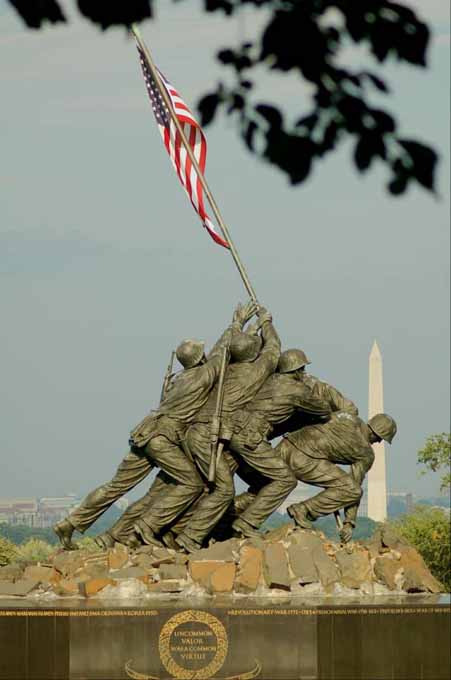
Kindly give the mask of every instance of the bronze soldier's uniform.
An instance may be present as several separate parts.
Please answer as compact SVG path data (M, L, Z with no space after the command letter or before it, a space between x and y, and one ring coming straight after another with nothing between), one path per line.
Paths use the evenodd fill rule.
M233 434L229 443L229 449L233 454L237 454L248 466L268 480L275 479L274 473L276 469L285 474L285 461L275 453L268 441L273 429L288 420L294 415L304 415L313 416L317 419L330 416L331 410L327 401L317 396L317 391L300 379L298 373L275 374L269 377L252 401L245 409L234 414L233 423ZM256 530L283 501L296 486L292 486L283 496L276 481L262 485L254 501L241 514L236 526L242 529L249 525Z
M155 466L159 467L170 477L171 484L166 484L166 494L157 494L150 510L143 519L155 533L172 521L202 493L204 485L195 466L181 448L187 427L199 409L206 403L209 394L219 375L224 345L228 343L233 332L241 329L233 323L220 338L211 352L206 363L186 369L173 380L158 410L146 416L130 435L131 449L119 466L112 480L91 492L77 509L69 515L68 520L78 531L83 532L101 516L114 502L146 477ZM135 504L121 518L114 528L119 533L129 527L131 521L136 521L142 505L148 508L149 499L140 506Z
M296 432L288 434L276 447L276 451L293 472L298 480L310 484L325 488L318 495L291 507L306 506L310 520L331 513L345 507L345 521L354 526L358 508L362 494L362 481L374 462L374 454L370 442L371 429L359 417L343 412L338 412L326 423L307 426ZM337 464L351 466L350 473L343 471Z
M266 380L276 369L280 354L280 339L271 321L267 320L262 324L262 335L263 345L257 359L249 361L241 360L228 366L225 378L220 438L227 441L231 438L234 428L234 414L245 407L255 396ZM232 460L226 453L217 464L214 490L202 498L188 524L179 536L182 545L186 544L185 537L199 546L204 539L213 529L233 500L234 494ZM212 391L206 404L199 412L187 433L187 443L195 461L206 478L208 474L211 454L210 435L211 421L215 408L217 393L217 388ZM267 495L271 497L271 504L279 504L296 485L296 480L286 466L274 454L263 463L266 475L273 481Z
M312 389L313 395L329 404L332 411L343 411L358 416L358 410L357 406L334 387L310 374L306 373L301 374L301 379L303 383Z

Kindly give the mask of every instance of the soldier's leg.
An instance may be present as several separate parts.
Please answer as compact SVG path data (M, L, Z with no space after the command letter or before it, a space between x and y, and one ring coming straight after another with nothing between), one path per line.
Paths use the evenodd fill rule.
M83 533L118 499L133 488L147 476L154 466L142 449L135 451L130 451L122 460L113 478L108 482L100 486L88 494L77 508L69 514L67 518L53 527L65 548L76 548L71 542L71 536L74 529Z
M191 551L200 546L204 540L212 531L231 503L234 497L233 475L226 457L224 455L217 466L215 484L214 488L210 493L203 496L197 506L193 515L177 538L177 542L186 549ZM189 448L197 465L207 480L211 455L210 438L210 433L208 425L198 424L191 427L188 432L187 439Z
M210 493L208 486L205 486L203 494L178 518L175 524L171 526L171 532L176 536L182 532L196 511L199 504L203 499L207 495ZM227 450L223 452L223 457L228 463L233 475L239 466ZM236 515L234 511L230 514L233 504L227 510L225 516L219 521L222 523L226 516L236 518ZM235 497L233 502L237 501L237 497ZM216 539L216 531L214 531L214 536ZM227 523L231 524L232 523L227 520Z
M204 485L196 468L183 451L165 437L161 435L153 438L146 447L146 451L152 459L171 479L173 483L168 485L164 494L159 494L153 502L150 508L137 523L141 528L143 522L155 533L159 532L166 526L172 523L203 491Z
M152 505L158 496L166 492L169 486L175 483L164 471L160 471L145 495L130 505L115 523L108 531L114 540L120 542L127 542L134 533L134 525L146 512L150 511Z
M292 472L281 458L274 451L269 443L264 440L256 448L251 450L246 444L246 436L244 432L233 436L230 445L231 450L238 455L251 467L269 481L259 489L255 499L234 524L235 528L245 534L247 527L250 527L249 534L254 530L259 528L264 521L275 511L297 485L297 480Z
M184 529L187 525L197 510L198 506L202 501L204 497L209 494L208 487L204 487L204 491L189 507L183 514L179 516L174 524L170 528L171 532L176 536L180 534Z
M327 459L316 459L308 456L296 448L288 440L283 439L275 449L290 467L299 481L316 486L323 487L323 491L303 502L290 506L290 513L296 521L297 515L301 517L307 513L307 519L316 519L321 516L328 515L339 509L356 503L360 500L362 492L360 485L347 473L335 464Z

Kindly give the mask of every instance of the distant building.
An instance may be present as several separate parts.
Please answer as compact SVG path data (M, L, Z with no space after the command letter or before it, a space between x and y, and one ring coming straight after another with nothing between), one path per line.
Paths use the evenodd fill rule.
M80 503L75 494L71 494L61 497L46 497L39 499L38 506L38 514L35 526L43 527L47 527L51 526L68 515L67 514Z
M414 497L413 493L409 492L397 492L393 491L388 493L388 501L389 513L391 516L395 516L399 514L408 514L413 512L414 506Z
M79 500L75 494L71 494L61 497L45 497L40 499L34 498L0 498L0 523L6 523L12 525L25 525L31 527L39 527L39 528L51 526L56 522L66 516L68 512L79 504Z
M34 498L17 498L1 499L0 497L0 523L17 524L30 526L31 527L36 526L36 521L38 510L38 501Z

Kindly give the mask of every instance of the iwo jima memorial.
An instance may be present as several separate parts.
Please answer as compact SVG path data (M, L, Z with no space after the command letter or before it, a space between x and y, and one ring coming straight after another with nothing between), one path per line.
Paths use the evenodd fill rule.
M47 564L13 564L2 568L0 679L114 679L210 678L283 680L293 678L432 679L449 678L449 608L441 593L443 588L430 573L417 551L383 525L367 543L352 541L364 481L375 460L374 444L393 441L397 428L394 416L376 411L364 422L351 398L305 371L310 361L303 348L282 349L275 319L259 302L204 178L206 147L205 136L178 92L156 67L136 27L132 28L154 116L175 170L206 230L219 245L229 249L249 296L249 302L237 305L212 349L196 338L181 341L173 354L163 382L160 403L130 432L130 447L110 481L93 490L69 516L54 527L61 544ZM130 506L110 529L96 538L98 551L78 549L75 536L90 527L111 505L155 470L159 470L146 494ZM264 532L262 525L290 496L300 481L312 486L311 498L287 506L287 524ZM337 543L314 529L316 518L333 515L337 524ZM234 475L245 483L247 491L235 494ZM220 231L204 209L207 199Z

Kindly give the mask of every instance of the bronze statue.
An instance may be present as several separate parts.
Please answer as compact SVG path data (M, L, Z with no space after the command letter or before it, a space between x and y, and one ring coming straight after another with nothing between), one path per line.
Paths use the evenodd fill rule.
M110 530L95 539L103 547L113 546L116 540L132 546L147 543L192 552L202 546L208 538L232 536L253 537L266 519L289 495L299 480L325 488L316 496L287 509L299 527L310 528L317 517L345 508L345 520L341 535L343 541L350 541L361 495L361 484L374 459L371 444L383 438L391 442L396 432L396 424L390 416L379 414L365 424L358 416L357 406L334 387L305 372L309 361L301 349L280 350L280 341L269 313L252 301L235 309L232 322L206 358L203 341L184 340L174 353L184 369L174 377L172 373L173 355L167 369L159 408L149 413L130 433L130 448L111 481L92 491L66 519L54 526L65 549L75 549L72 539L73 530L84 532L116 500L145 478L155 466L161 469L145 496L132 504ZM248 484L249 490L236 499L233 479L235 472ZM270 440L281 435L285 437L274 450ZM258 321L244 330L245 325L256 312ZM350 475L335 464L351 465Z
M252 402L246 408L233 416L235 435L232 439L232 447L245 444L247 455L251 455L251 451L255 446L255 432L268 433L269 438L273 437L277 429L280 435L289 430L291 425L296 429L312 420L327 418L330 412L340 407L352 413L357 411L356 406L333 387L305 374L305 366L310 363L302 350L286 350L280 357L278 371L267 379ZM222 531L229 534L231 529L231 516L235 520L255 501L257 496L268 482L268 478L262 474L266 461L260 454L263 447L270 457L274 455L268 442L253 452L258 456L257 465L252 467L244 462L243 457L234 457L225 452L225 461L229 464L232 474L237 471L239 476L250 485L251 489L246 495L246 508L243 504L243 494L239 504L240 512L235 512L234 506L229 506L221 521ZM134 540L131 534L133 526L133 517L138 517L151 507L160 493L165 493L165 485L171 482L168 476L160 472L146 496L133 504L109 532L114 539L130 543ZM188 524L201 503L203 508L210 505L212 499L207 499L208 490L205 486L205 492L161 537L164 543L172 547L176 547L174 540ZM242 525L248 533L256 530L247 527L245 515L242 522L237 520L234 529L239 532ZM253 334L257 331L258 323L245 332ZM264 500L268 490L260 495L259 504ZM208 446L208 434L205 430L205 445L206 451ZM268 514L273 511L270 507L265 509ZM249 434L253 441L247 441ZM214 535L220 533L219 527ZM232 416L226 414L226 420Z
M158 410L147 415L130 435L131 448L120 464L112 480L91 492L67 518L56 524L54 528L65 549L77 549L71 539L74 529L83 532L101 516L116 500L143 480L156 465L166 472L174 483L169 486L164 496L158 495L143 525L139 525L140 532L145 533L146 542L162 545L155 536L165 525L170 523L202 493L204 485L195 465L181 448L186 429L198 410L206 403L210 392L216 381L220 369L223 345L229 342L232 334L240 331L256 310L255 303L249 303L243 307L239 305L235 313L233 323L226 330L216 344L207 359L204 355L204 342L190 340L182 342L177 349L176 355L184 370L172 382Z
M270 375L275 371L280 355L280 340L267 311L260 307L258 314L259 323L261 327L261 337L242 333L233 338L230 347L231 361L225 377L220 438L224 442L230 441L234 428L234 414L249 403ZM202 499L188 524L176 540L186 550L191 552L199 548L205 538L212 530L233 500L234 494L232 460L226 453L217 464L214 490ZM217 394L214 388L205 406L199 411L187 433L187 444L192 456L203 473L207 478L210 464L211 450L209 445L211 423L215 408ZM292 489L296 482L287 467L282 463L280 486L281 502Z
M340 533L342 540L347 543L351 538L362 493L362 483L374 460L374 453L371 445L384 439L391 444L397 430L396 422L387 414L379 414L370 419L367 424L357 416L343 411L333 414L328 422L310 425L285 436L275 449L293 472L298 480L308 484L323 487L323 491L308 500L289 506L287 511L299 527L311 529L313 520L343 508L345 517L343 527ZM350 465L351 469L349 474L337 465Z

